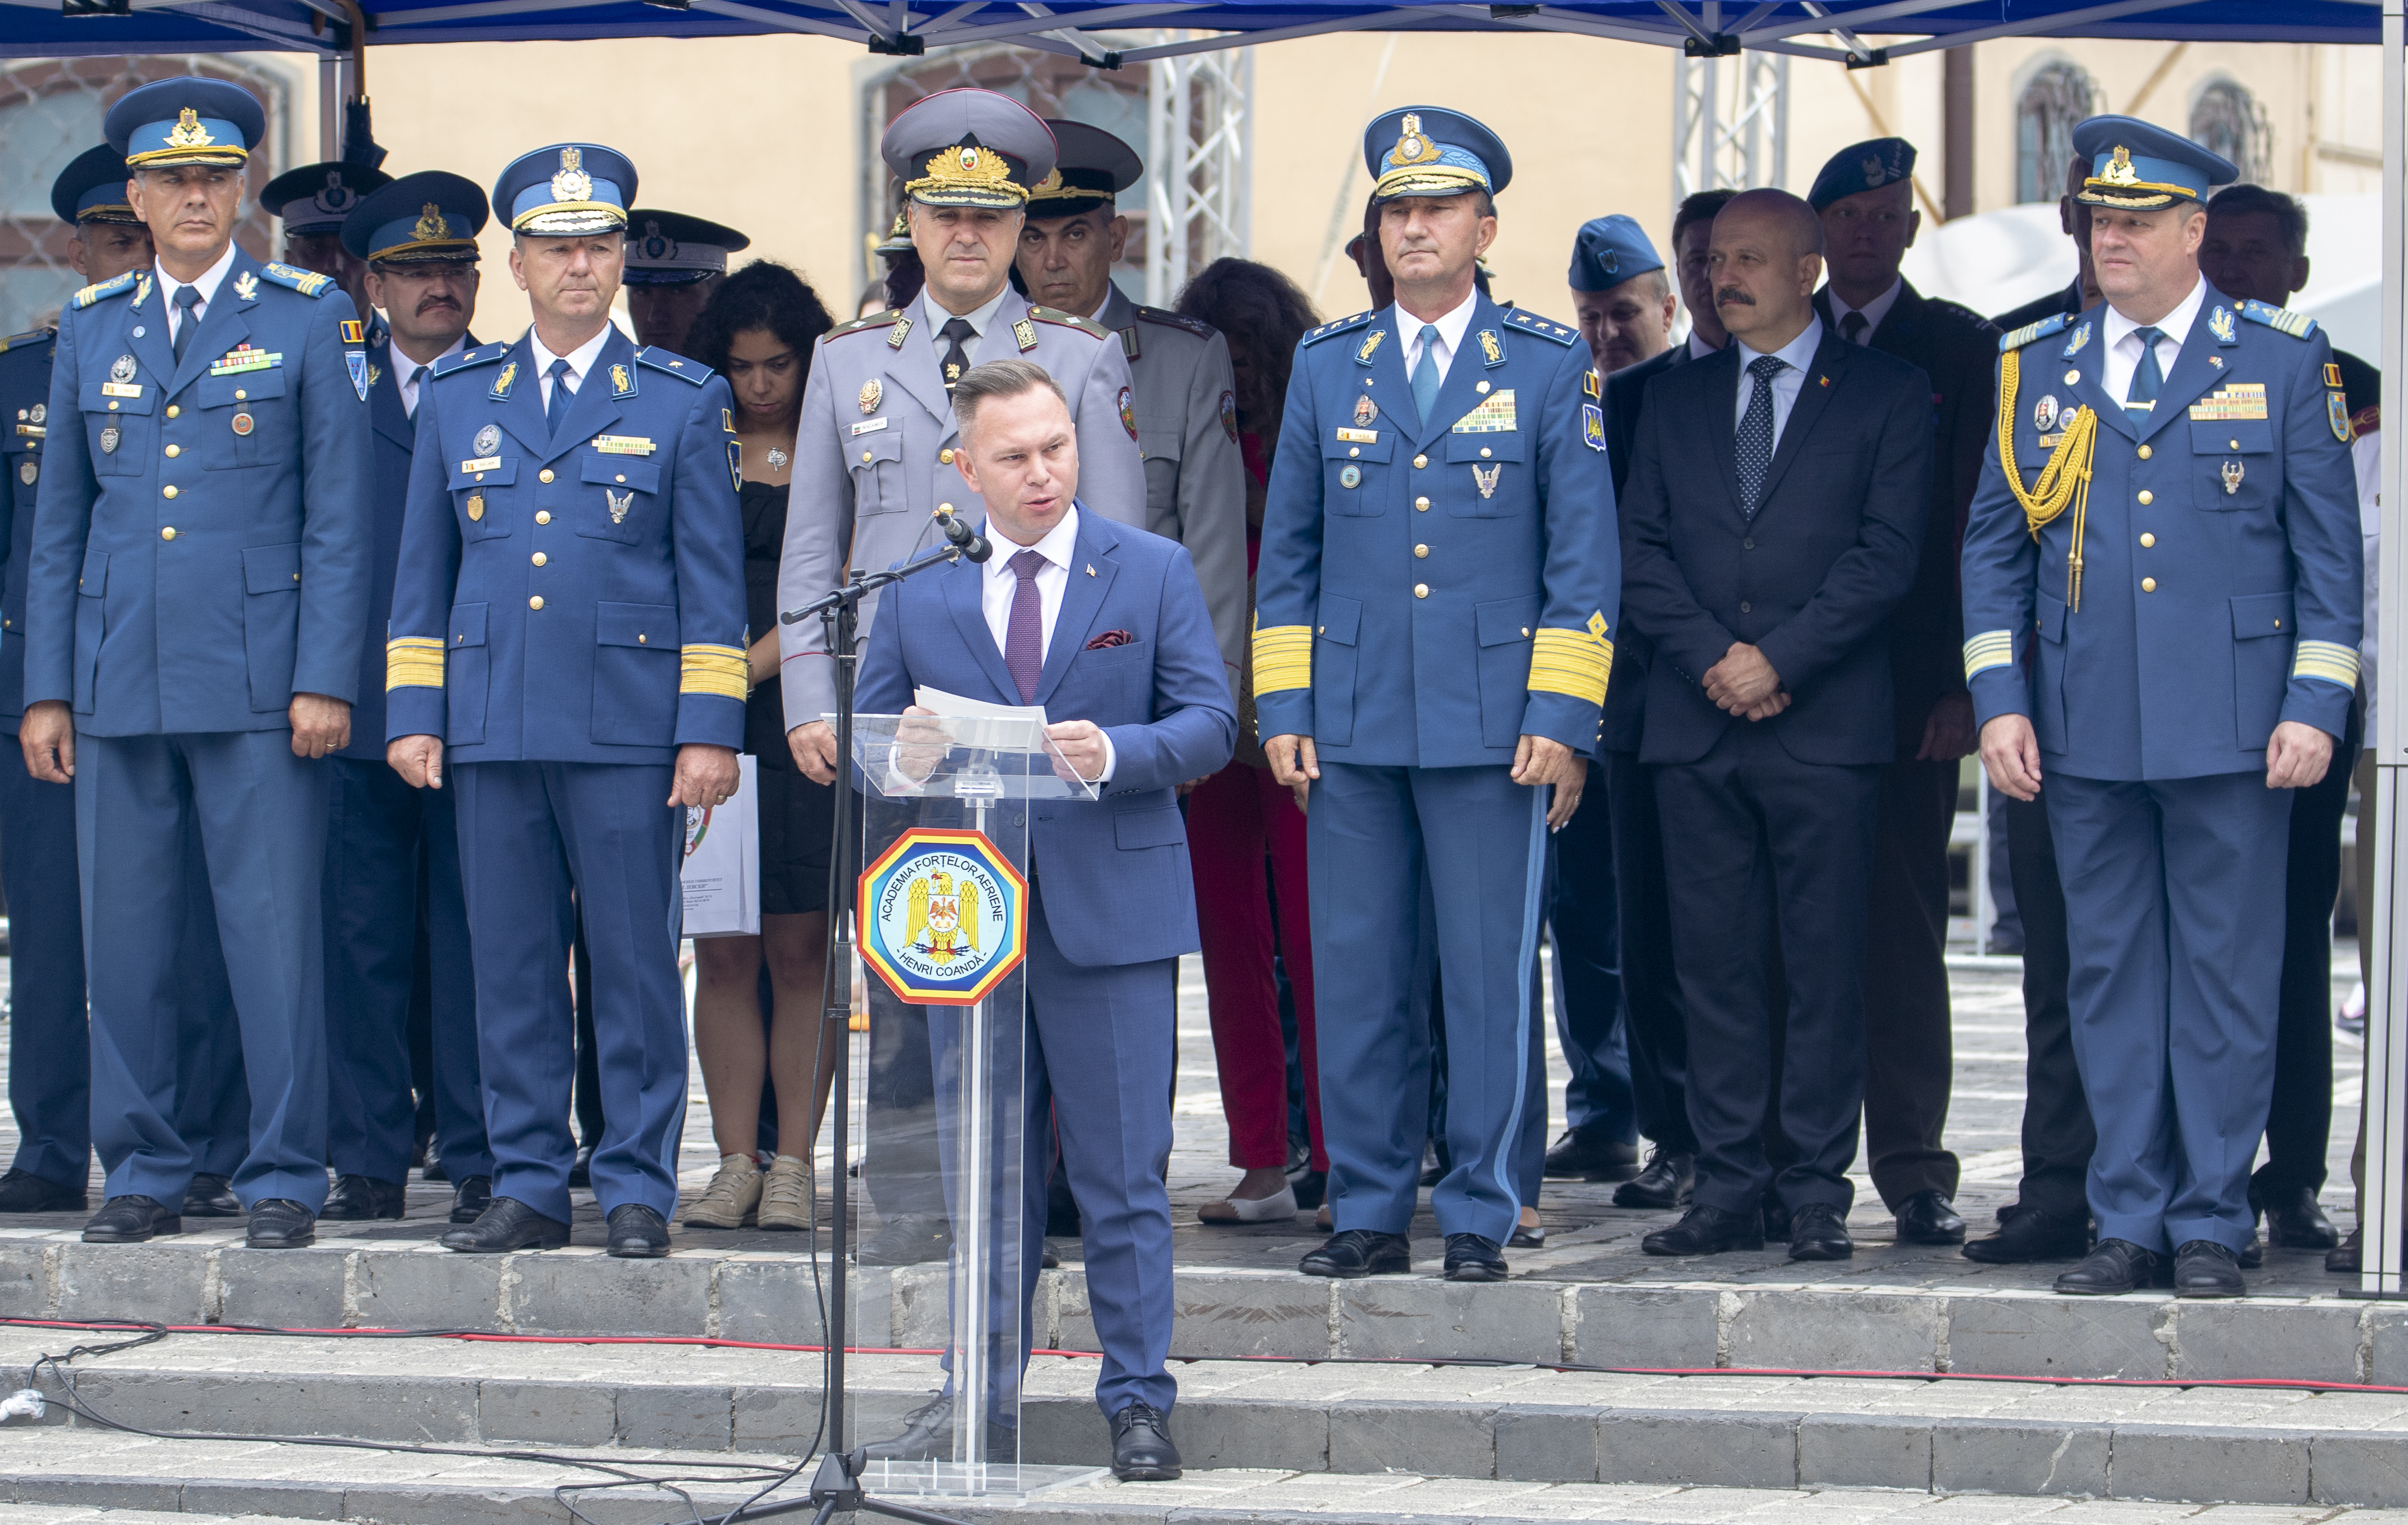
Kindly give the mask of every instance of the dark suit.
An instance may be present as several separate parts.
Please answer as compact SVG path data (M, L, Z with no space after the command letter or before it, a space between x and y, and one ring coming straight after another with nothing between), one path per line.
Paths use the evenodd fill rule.
M1869 337L1870 346L1920 367L1930 379L1934 450L1927 524L1914 584L1889 619L1896 752L1883 776L1869 914L1865 993L1867 1040L1865 1148L1871 1182L1888 1208L1927 1190L1955 1196L1959 1161L1942 1144L1954 1071L1945 961L1949 893L1948 846L1958 795L1958 761L1917 759L1928 719L1944 700L1963 702L1962 618L1955 574L1962 517L1979 480L1992 409L1996 332L1984 318L1952 303L1929 300L1902 280L1896 299ZM1827 324L1835 322L1828 285L1814 299Z
M1992 324L2003 333L2055 315L2077 315L2085 305L2078 276L2064 289L2028 302L1991 319Z
M1843 342L1825 329L1765 473L1758 513L1742 515L1734 442L1742 359L1737 347L1660 377L1639 421L1624 512L1629 556L1624 596L1654 643L1641 760L1655 766L1667 840L1683 844L1667 857L1674 956L1687 1014L1691 1057L1690 1116L1700 1144L1697 1202L1737 1214L1756 1211L1769 1187L1792 1210L1818 1201L1846 1213L1864 1068L1862 986L1867 895L1881 769L1893 757L1893 702L1885 618L1914 583L1928 512L1931 454L1929 379L1900 360ZM1775 1180L1760 1139L1770 1087L1763 915L1770 899L1785 959L1788 1041L1779 1099L1780 1126L1799 1155ZM1795 702L1760 723L1727 714L1706 697L1701 680L1737 640L1757 646Z
M1627 612L1617 642L1603 716L1599 761L1592 768L1592 788L1601 772L1614 857L1620 939L1620 971L1631 1082L1640 1130L1664 1149L1694 1155L1698 1144L1688 1117L1686 1092L1687 1054L1684 1014L1672 956L1663 845L1653 770L1639 761L1651 648L1645 630ZM1618 501L1629 475L1635 434L1650 381L1691 359L1686 339L1663 353L1617 372L1605 380L1603 408L1611 468ZM1579 828L1583 813L1576 813L1567 832Z

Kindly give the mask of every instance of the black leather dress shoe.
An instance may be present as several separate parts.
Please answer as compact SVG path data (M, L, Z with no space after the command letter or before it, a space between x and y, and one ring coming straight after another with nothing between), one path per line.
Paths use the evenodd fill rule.
M1853 1242L1840 1211L1827 1203L1810 1203L1794 1210L1788 1257L1793 1261L1847 1259L1853 1256Z
M507 1197L495 1197L472 1225L444 1233L438 1241L447 1248L465 1253L488 1254L562 1247L569 1242L570 1225L545 1216L527 1204Z
M1337 1232L1320 1247L1301 1258L1298 1269L1303 1274L1346 1279L1380 1274L1406 1274L1411 1271L1410 1241L1407 1235L1357 1230Z
M1915 1193L1900 1203L1896 1216L1896 1240L1900 1244L1962 1244L1968 1228L1945 1194L1933 1189Z
M280 1249L305 1247L314 1244L314 1226L318 1216L299 1201L287 1199L262 1199L250 1209L246 1244L251 1248Z
M244 1216L245 1212L231 1187L229 1176L203 1172L192 1176L181 1207L182 1216L228 1217Z
M1639 1162L1635 1144L1588 1136L1569 1129L1544 1155L1543 1171L1547 1178L1588 1179L1593 1180L1614 1179L1629 1173Z
M2253 1230L2249 1243L2238 1255L2237 1262L2243 1270L2255 1270L2262 1268L2265 1244Z
M2354 1228L2325 1258L2325 1267L2329 1273L2356 1275L2361 1272L2361 1230Z
M868 1460L950 1460L953 1454L953 1401L950 1395L939 1395L906 1416L901 1431L886 1439L868 1443L862 1449ZM986 1458L991 1461L1017 1457L1018 1437L1015 1430L990 1422L986 1430Z
M2262 1206L2267 1239L2275 1247L2329 1250L2339 1244L2341 1234L2318 1204L2315 1192L2303 1187L2279 1188L2263 1194Z
M1508 1278L1508 1266L1498 1243L1471 1232L1446 1235L1443 1269L1444 1279L1460 1282L1500 1282Z
M1125 1407L1110 1420L1114 1450L1112 1472L1121 1482L1155 1482L1178 1480L1182 1475L1182 1458L1167 1433L1166 1417L1151 1405L1139 1401Z
M2214 1299L2244 1296L2246 1289L2239 1254L2218 1242L2193 1239L2178 1246L2174 1255L2173 1286L2175 1297L2188 1299Z
M607 1216L609 1255L614 1258L634 1259L666 1258L669 1252L669 1230L660 1212L639 1203L624 1203L611 1210Z
M1326 1172L1307 1170L1291 1173L1288 1176L1289 1183L1296 1195L1299 1211L1317 1210L1326 1200Z
M2057 1277L2053 1287L2057 1293L2069 1295L2116 1295L2144 1288L2156 1282L2158 1256L2128 1241L2107 1237L2078 1264Z
M1664 1257L1705 1256L1737 1250L1760 1250L1765 1244L1760 1213L1733 1213L1701 1204L1693 1204L1678 1223L1645 1236L1641 1246L1646 1254Z
M1687 1205L1694 1197L1696 1155L1658 1147L1652 1152L1645 1167L1635 1177L1617 1186L1612 1196L1613 1205L1626 1208L1670 1209Z
M492 1202L491 1177L483 1175L467 1177L457 1185L449 1220L454 1224L474 1224Z
M148 1196L125 1195L107 1199L99 1212L89 1221L81 1235L84 1244L136 1244L147 1242L155 1235L179 1234L181 1228L181 1218L163 1204Z
M0 1214L23 1214L83 1210L88 1207L88 1197L81 1186L70 1187L25 1170L12 1168L0 1177Z
M594 1150L591 1145L580 1144L575 1152L567 1181L568 1187L573 1189L591 1189L591 1165Z
M887 1220L876 1234L859 1244L856 1258L864 1264L892 1266L917 1264L943 1260L951 1255L953 1242L950 1226L944 1217L932 1215L905 1215Z
M320 1216L331 1220L400 1219L404 1216L407 1191L401 1183L385 1181L362 1174L340 1175L330 1192Z
M1966 1243L1961 1253L1968 1259L1989 1264L2025 1263L2041 1260L2079 1259L2089 1250L2087 1222L2065 1218L2042 1210L2018 1207L1990 1234Z
M448 1182L450 1178L447 1168L441 1158L439 1139L430 1138L423 1148L423 1158L420 1167L422 1179L432 1182Z

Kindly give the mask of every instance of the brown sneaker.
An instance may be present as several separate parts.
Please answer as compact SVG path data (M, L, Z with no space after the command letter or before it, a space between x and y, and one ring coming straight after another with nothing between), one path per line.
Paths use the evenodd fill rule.
M763 1199L763 1174L750 1155L723 1155L720 1165L702 1195L684 1209L679 1221L686 1228L734 1230L744 1226Z
M779 1155L762 1177L758 1203L757 1226L764 1230L799 1231L810 1229L812 1177L810 1162L798 1157Z

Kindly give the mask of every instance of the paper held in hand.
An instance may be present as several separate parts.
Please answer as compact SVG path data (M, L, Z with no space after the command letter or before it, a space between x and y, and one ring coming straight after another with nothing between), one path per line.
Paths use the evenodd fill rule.
M688 807L681 870L684 935L692 938L760 934L760 858L757 796L757 757L739 755L739 788L725 803L712 808Z

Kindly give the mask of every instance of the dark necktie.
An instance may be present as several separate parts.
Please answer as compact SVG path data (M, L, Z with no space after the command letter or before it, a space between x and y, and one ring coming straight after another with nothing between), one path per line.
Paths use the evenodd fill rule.
M1786 367L1784 362L1773 355L1761 355L1749 364L1748 370L1754 381L1748 405L1739 424L1736 438L1736 465L1743 515L1751 521L1759 509L1766 475L1774 449L1772 378Z
M949 393L969 367L968 347L976 340L976 331L968 320L956 317L946 323L939 332L950 342L942 363L944 383Z
M180 309L171 348L175 360L179 363L191 341L198 322L196 309L202 298L194 286L185 285L179 288L174 298L175 305Z
M2160 395L2165 379L2155 345L2167 336L2157 326L2143 326L2133 330L2143 345L2141 356L2130 380L2126 401L2127 407L2138 410L2150 410Z
M549 368L548 374L552 381L551 395L546 412L548 430L556 436L574 398L566 381L571 368L566 358L556 358Z
M406 415L413 418L417 400L422 395L421 391L431 367L424 365L418 365L413 368L408 381Z
M1862 343L1869 325L1868 320L1861 311L1850 310L1842 317L1840 325L1842 338L1850 343Z
M1024 704L1034 702L1042 670L1044 654L1040 595L1034 580L1046 559L1033 550L1021 550L1007 564L1017 579L1008 621L1005 660Z

